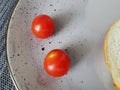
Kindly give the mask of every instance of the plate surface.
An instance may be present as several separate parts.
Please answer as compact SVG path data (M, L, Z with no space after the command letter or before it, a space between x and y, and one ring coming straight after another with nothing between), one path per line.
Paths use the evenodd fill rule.
M14 81L16 85L19 90L114 90L112 82L111 76L106 67L104 62L103 49L103 43L105 34L108 28L112 22L120 17L120 0L20 0L16 8L15 9L10 21L7 34L7 51L8 63L10 68L10 72ZM54 78L46 74L43 68L43 63L45 55L51 50L56 48L63 49L67 49L67 53L71 56L71 66L69 72L65 76L58 78ZM31 22L35 16L40 14L47 14L53 18L56 24L56 28L54 34L50 37L46 39L39 39L34 36L31 31Z

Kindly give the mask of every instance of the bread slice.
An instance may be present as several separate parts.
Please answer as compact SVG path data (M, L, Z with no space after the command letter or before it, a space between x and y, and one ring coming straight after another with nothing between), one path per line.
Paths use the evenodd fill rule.
M112 24L107 33L104 41L104 51L105 61L108 68L112 75L113 81L113 85L115 86L116 90L120 90L120 19L118 20L114 23Z

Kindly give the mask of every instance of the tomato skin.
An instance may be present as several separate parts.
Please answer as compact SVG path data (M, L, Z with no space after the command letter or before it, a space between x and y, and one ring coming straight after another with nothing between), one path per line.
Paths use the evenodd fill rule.
M32 31L35 36L39 38L43 38L41 39L47 38L53 34L55 27L54 20L53 22L52 18L47 15L43 14L42 15L38 15L37 18L36 16L32 22Z
M59 49L55 49L51 51L50 51L45 58L44 63L44 67L47 73L52 76L57 77L59 77L65 75L68 71L70 67L70 59L68 55L64 50Z

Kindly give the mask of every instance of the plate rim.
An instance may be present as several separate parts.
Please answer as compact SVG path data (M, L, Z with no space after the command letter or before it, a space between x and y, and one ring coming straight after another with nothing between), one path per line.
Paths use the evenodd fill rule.
M10 74L11 80L12 78L13 83L15 86L16 90L21 90L18 84L17 85L17 81L16 81L10 66L10 63L8 57L8 31L12 20L11 20L13 15L14 15L17 8L21 2L23 0L15 0L17 1L15 6L14 6L12 11L9 17L6 29L5 34L6 35L5 38L5 44L6 50L5 48L6 52L5 54L6 58L6 62L8 70Z
M7 49L8 45L8 32L10 25L12 17L14 14L16 9L20 3L21 0L16 0L16 4L17 5L13 6L13 9L9 17L6 29L5 34L6 35L5 40L6 54L5 52L6 60L7 68L8 70L13 83L16 89L16 90L20 90L20 89L17 84L17 81L16 81L11 69L10 64L8 58L8 47Z

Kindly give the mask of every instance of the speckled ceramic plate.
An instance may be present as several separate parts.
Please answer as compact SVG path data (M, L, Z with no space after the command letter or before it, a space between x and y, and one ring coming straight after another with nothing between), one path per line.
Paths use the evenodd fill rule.
M103 43L105 34L108 28L113 21L120 17L120 0L20 0L18 4L15 9L10 21L7 34L7 52L8 64L12 78L15 84L17 89L22 90L114 90L111 77L106 67L104 62L103 49ZM69 72L65 76L58 78L54 78L46 74L43 68L43 61L46 54L51 50L57 48L62 49L66 49L71 58L71 66ZM55 22L56 28L54 34L50 37L46 39L39 39L34 36L31 31L31 22L35 16L40 14L47 14L53 18Z

